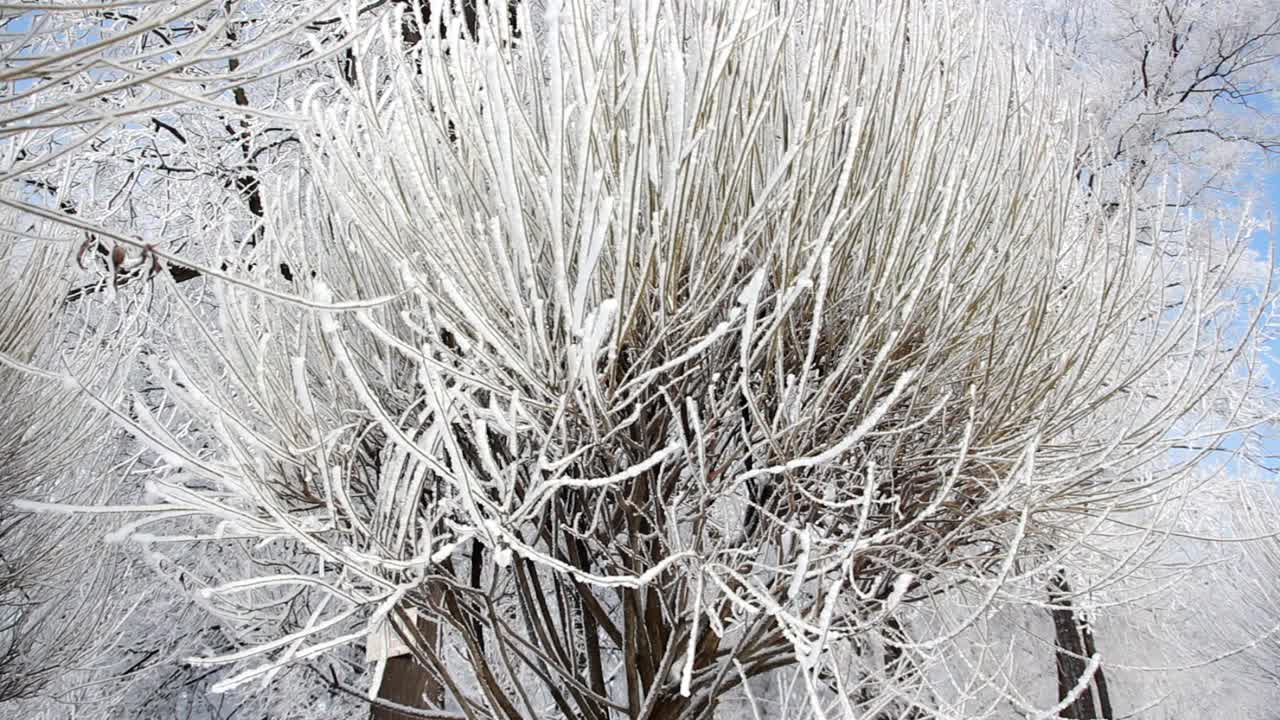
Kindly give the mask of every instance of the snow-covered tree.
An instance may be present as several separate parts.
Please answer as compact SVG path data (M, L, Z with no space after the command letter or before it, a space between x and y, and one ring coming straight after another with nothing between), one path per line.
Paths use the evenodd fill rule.
M146 386L144 359L167 329L175 300L154 287L161 273L183 284L204 273L168 258L182 257L221 272L252 262L263 189L297 140L281 125L282 113L347 42L338 3L171 2L166 0L104 5L26 2L0 8L3 89L0 93L0 190L6 346L0 347L5 393L3 523L6 564L5 623L13 632L5 666L6 696L26 698L12 712L60 719L71 712L118 719L178 716L229 717L263 707L284 718L267 698L223 698L206 693L217 674L180 663L186 655L235 647L226 627L190 600L191 580L174 564L101 541L129 515L113 513L92 522L14 512L9 499L92 506L142 502L141 481L155 470L127 429L105 422L124 392L139 392L161 412L166 402ZM235 564L236 557L201 548L183 562ZM184 301L208 308L203 286L194 283ZM76 382L60 379L71 364ZM93 423L82 415L96 408Z
M79 382L110 389L118 386L118 360L126 355L128 343L117 342L107 333L88 330L80 317L60 318L56 311L66 284L49 280L62 274L65 258L60 249L16 247L8 237L0 252L0 316L6 318L0 341L0 461L0 493L6 498L36 498L50 502L89 504L111 502L120 483L120 474L108 470L115 454L110 439L113 434L107 411L84 398ZM120 559L104 554L85 556L82 548L99 544L105 526L83 518L69 519L17 513L7 506L0 513L0 702L36 696L66 668L87 661L112 641L108 633L85 632L105 619ZM79 380L72 383L64 373L71 362ZM59 228L46 226L41 229L57 235ZM63 321L72 326L57 332Z
M75 10L80 36L47 33L67 67L39 82L27 67L10 73L24 127L9 161L7 207L77 228L81 258L101 256L103 276L63 296L99 323L119 312L137 323L138 361L117 355L124 380L88 390L125 430L137 463L117 473L146 488L125 528L163 578L191 596L193 637L164 647L195 652L193 676L248 703L198 709L206 715L345 716L366 695L377 717L1086 717L1102 694L1100 656L1083 634L1067 653L1060 642L1108 606L1141 603L1163 579L1152 559L1205 484L1206 463L1267 418L1257 359L1270 276L1247 251L1248 225L1224 229L1203 218L1208 188L1240 165L1206 167L1207 142L1269 147L1265 126L1223 105L1264 89L1272 30L1240 25L1197 4L1151 3L1183 14L1131 13L1135 32L1037 47L981 4L798 0L475 3L324 6L266 2L152 4L148 24L113 10ZM995 622L1048 608L1066 623L1027 666L1049 681L1043 692L1018 688L1008 667L1028 646ZM1144 38L1142 94L1065 95L1133 37ZM1240 28L1258 31L1207 80L1197 77ZM111 103L84 105L119 72L131 78ZM94 45L89 15L132 43ZM1089 27L1067 9L1041 5L1046 19ZM153 683L158 713L180 681ZM26 244L42 240L17 219L7 226ZM64 111L76 120L74 136L55 126ZM12 491L54 501L42 487ZM252 692L257 680L288 692Z
M1096 177L1123 177L1136 198L1141 235L1161 234L1166 252L1176 256L1189 247L1213 260L1221 236L1249 235L1269 212L1255 188L1279 146L1280 126L1273 101L1280 82L1280 12L1270 3L1239 2L1228 5L1196 0L1145 0L1133 3L1020 1L1008 4L1013 13L1030 14L1063 73L1064 89L1082 98L1087 130L1079 143L1079 179L1094 193ZM1209 587L1245 587L1262 580L1253 572L1272 563L1266 542L1241 542L1229 497L1264 497L1269 491L1256 470L1266 465L1264 436L1275 437L1276 397L1268 363L1255 359L1251 370L1232 374L1217 386L1210 406L1222 427L1240 430L1220 445L1191 443L1223 460L1178 502L1161 530L1174 533L1141 559L1143 575L1150 579L1141 598L1093 587L1089 572L1072 572L1079 584L1053 612L1054 620L1069 619L1092 642L1090 624L1113 627L1112 637L1102 637L1106 667L1116 667L1123 676L1116 703L1098 703L1105 714L1135 711L1179 717L1218 712L1247 715L1271 701L1255 689L1216 693L1169 668L1193 667L1223 678L1247 675L1236 663L1259 654L1229 651L1256 644L1258 626L1272 627L1279 618L1237 597L1217 603ZM1266 253L1248 252L1236 270L1237 280L1226 294L1248 299L1275 271ZM1255 358L1265 358L1277 334L1272 320L1262 322L1253 336ZM1080 650L1068 648L1059 636L1059 660ZM1217 352L1224 357L1240 340L1231 338ZM1199 642L1210 627L1216 642ZM1083 658L1068 662L1082 669ZM1070 604L1081 611L1072 619Z
M398 635L421 677L414 704L448 717L701 717L744 702L757 712L859 715L946 714L965 701L937 692L924 670L998 600L1050 582L1064 556L1115 516L1152 515L1193 481L1201 452L1175 458L1177 446L1220 436L1202 404L1247 354L1237 306L1225 295L1244 250L1240 242L1165 251L1163 234L1138 227L1131 176L1098 177L1091 192L1077 181L1077 119L1033 54L999 44L985 13L912 4L746 2L678 9L660 4L525 7L518 39L497 8L480 17L474 42L459 17L403 60L398 32L358 49L361 83L330 88L340 102L312 103L314 133L304 136L315 179L268 207L264 247L298 261L292 283L261 269L248 287L221 287L217 322L180 332L152 378L182 410L165 422L135 402L139 437L169 470L148 487L166 511L137 529L142 541L241 539L247 553L294 554L290 565L243 576L210 566L207 600L250 628L280 619L274 608L301 602L313 608L286 632L200 663L242 663L224 687L255 680L381 633L373 695ZM956 591L975 597L972 613L921 635L901 617Z

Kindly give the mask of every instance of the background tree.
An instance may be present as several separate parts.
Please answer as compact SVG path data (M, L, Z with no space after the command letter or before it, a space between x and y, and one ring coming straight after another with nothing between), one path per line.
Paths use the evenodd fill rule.
M51 309L60 298L43 274L57 270L61 260L44 251L25 258L5 257L7 269L14 275L0 291L0 308L12 321L0 341L4 364L0 369L0 380L6 400L0 420L0 472L5 496L56 495L84 500L106 499L113 481L99 474L81 480L96 467L97 435L110 433L103 411L86 408L75 390L57 382L58 373L38 369L50 356L42 342L49 331ZM94 568L78 560L75 545L97 541L87 523L48 522L44 517L14 514L8 507L0 519L0 597L4 608L0 629L0 701L29 697L39 692L62 667L79 662L103 638L84 632L84 626L96 624L112 567ZM60 409L32 422L28 413L33 405Z
M1185 245L1211 248L1224 236L1253 233L1257 216L1267 211L1257 194L1258 181L1277 149L1280 129L1273 100L1280 75L1280 14L1269 3L1237 3L1229 7L1196 0L1154 0L1129 4L1021 2L1011 4L1015 12L1031 11L1042 37L1066 69L1067 86L1082 97L1089 129L1080 144L1080 178L1092 192L1098 176L1125 177L1138 194L1139 230L1146 237L1159 227L1166 253L1178 254ZM1253 387L1241 391L1238 377L1222 383L1212 404L1224 427L1253 428L1237 434L1219 447L1197 444L1222 457L1226 475L1237 478L1257 477L1252 466L1266 465L1263 437L1274 432L1275 394L1264 361L1261 374L1247 374ZM1223 491L1200 485L1178 507L1199 541L1176 541L1146 560L1152 573L1182 578L1195 588L1207 574L1187 558L1222 557L1242 552L1268 552L1266 544L1233 542L1236 551L1204 546L1209 537L1232 538L1236 523L1217 500ZM1163 582L1164 591L1092 615L1144 616L1148 607L1174 623L1204 621L1179 595L1189 592L1181 583ZM1229 292L1246 295L1275 272L1270 258L1246 255L1237 271L1240 282ZM1191 714L1221 707L1220 702L1178 689L1170 706ZM1145 643L1150 651L1138 665L1155 665L1157 637L1139 641L1126 632L1118 641ZM1272 353L1265 346L1275 338L1274 325L1264 325L1254 339L1263 358ZM1059 625L1085 627L1064 605L1052 611ZM1084 664L1078 653L1059 642L1061 653L1077 674ZM1070 594L1076 603L1097 603L1086 590ZM1148 695L1141 680L1126 683L1137 695ZM1236 636L1237 647L1251 641L1247 632ZM1217 518L1218 528L1207 527L1205 517ZM1182 660L1194 664L1214 655L1208 651L1196 660ZM1071 682L1065 677L1059 694L1068 692ZM1252 581L1246 573L1228 584ZM1114 655L1134 657L1126 647ZM1255 494L1247 487L1230 493ZM1221 350L1228 351L1237 341L1232 339ZM1222 477L1205 482L1222 484Z
M116 371L110 382L85 382L105 406L121 411L119 396L135 391L154 412L166 412L165 403L147 387L145 361L154 361L177 299L154 286L158 271L181 283L203 276L182 259L224 274L254 260L253 240L261 231L261 183L273 181L272 171L296 144L278 125L286 99L299 96L318 65L348 42L335 19L339 3L165 2L96 7L34 1L1 9L5 91L0 91L0 135L5 143L0 199L4 204L5 289L15 293L5 329L24 344L9 361L35 352L45 372L62 373L61 363ZM117 513L95 522L38 519L10 510L9 498L86 504L143 502L143 483L155 469L126 429L79 421L73 412L32 418L33 408L61 407L82 392L14 370L5 381L19 386L5 405L12 443L28 466L10 468L13 482L3 488L9 555L25 574L21 601L5 602L12 627L56 627L64 636L27 632L6 666L6 677L31 679L23 696L39 695L5 711L62 718L70 709L103 717L232 716L262 708L274 717L289 717L270 696L223 698L206 693L219 674L180 663L186 655L230 648L241 640L191 598L191 577L153 553L122 553L100 540L128 517ZM182 299L207 313L214 298L198 283ZM235 564L237 557L203 548L189 562ZM326 684L310 677L295 685L296 702ZM44 621L83 600L80 620ZM324 690L310 708L340 705ZM83 448L70 459L53 452L54 446ZM44 445L38 428L62 426Z

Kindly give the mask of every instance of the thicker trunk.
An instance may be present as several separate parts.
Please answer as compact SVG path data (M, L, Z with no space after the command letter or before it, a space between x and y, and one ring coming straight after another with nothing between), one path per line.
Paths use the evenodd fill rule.
M1058 684L1058 697L1060 701L1069 697L1088 669L1089 659L1096 654L1096 647L1091 630L1076 617L1070 598L1070 588L1064 573L1059 572L1050 583L1049 598L1053 607L1050 611L1054 624L1056 648L1056 665ZM1100 718L1113 718L1113 713L1103 671L1100 666L1094 673L1085 689L1062 711L1060 717L1066 720L1094 720Z
M442 707L444 702L444 688L417 660L411 653L388 659L377 697L381 700L404 706L421 709ZM372 705L370 720L417 720L414 716L383 706ZM435 622L419 620L416 625L422 639L432 645L436 644L438 628Z

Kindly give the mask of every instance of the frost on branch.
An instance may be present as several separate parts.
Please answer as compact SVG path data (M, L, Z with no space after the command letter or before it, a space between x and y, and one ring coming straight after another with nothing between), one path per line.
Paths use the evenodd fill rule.
M1168 263L1158 249L1137 243L1129 207L1104 214L1076 183L1070 123L1037 59L999 49L981 13L902 2L713 2L693 10L658 2L520 4L519 38L491 7L476 42L462 40L462 19L433 10L449 31L405 57L368 50L359 85L338 104L313 102L307 144L313 182L273 208L265 242L303 249L316 270L311 309L234 287L223 292L219 316L157 380L187 412L181 432L147 417L145 439L173 468L151 488L170 509L207 519L209 533L295 560L248 577L222 577L207 599L229 616L252 625L296 597L314 609L281 633L200 663L238 663L222 688L269 678L285 665L311 663L392 623L426 679L425 705L483 717L698 717L734 699L757 703L753 679L792 672L807 712L863 718L888 707L942 713L921 669L1019 580L1050 572L1061 539L1088 529L1082 513L1137 512L1185 476L1188 464L1163 462L1181 421L1215 381L1211 369L1170 361L1218 346L1221 276L1186 266L1178 312L1165 312ZM957 626L916 638L904 613L958 587L979 599ZM146 536L163 543L165 521Z

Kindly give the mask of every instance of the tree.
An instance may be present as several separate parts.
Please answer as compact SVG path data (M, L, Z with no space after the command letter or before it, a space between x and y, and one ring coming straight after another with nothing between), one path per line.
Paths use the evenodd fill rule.
M1150 0L1122 5L1107 2L1061 3L1054 0L1023 0L1014 6L1040 13L1047 29L1043 36L1063 63L1072 69L1085 96L1086 112L1098 133L1090 139L1102 161L1094 163L1093 171L1103 173L1116 166L1142 185L1162 177L1171 166L1183 173L1188 184L1184 199L1194 201L1201 192L1230 189L1232 177L1255 149L1270 153L1280 150L1280 130L1267 103L1276 86L1277 62L1280 58L1280 15L1270 3L1245 1L1228 8L1205 0Z
M81 331L78 346L50 347L48 339L56 336L60 319L50 311L60 302L59 284L48 279L60 273L63 259L58 251L40 248L24 255L7 243L0 256L6 279L0 290L0 314L8 320L0 339L0 419L0 492L5 498L22 497L88 504L113 500L120 481L106 469L113 454L107 412L86 402L76 384L63 382L62 364L72 362L83 382L111 388L117 378L114 365L98 366L92 360L120 356L121 346L103 334ZM108 615L112 574L120 566L105 555L90 563L78 549L101 538L103 524L15 513L6 507L0 517L0 703L37 696L64 668L84 662L113 641L108 636L84 632ZM33 414L32 408L54 408L58 412ZM63 320L78 325L75 317Z
M1096 592L1141 585L1173 504L1195 494L1222 440L1267 418L1256 376L1259 309L1273 298L1265 273L1252 272L1245 242L1163 209L1206 206L1203 140L1230 141L1221 102L1255 92L1179 93L1216 45L1198 40L1208 6L1166 3L1179 20L1132 13L1148 48L1144 94L1088 103L1084 120L1052 92L1061 79L980 9L761 1L686 8L540 3L495 7L369 3L350 21L289 3L151 5L156 14L109 18L122 37L90 62L74 39L62 44L58 77L90 78L86 87L36 83L20 113L83 112L93 124L76 151L9 169L24 189L7 206L78 228L108 274L67 296L80 313L128 312L143 354L126 381L87 386L126 428L147 493L127 530L197 606L191 639L164 647L198 653L192 676L223 690L263 678L288 688L224 710L313 717L321 704L374 696L375 717L695 717L772 712L775 716L982 717L1056 702L1001 689L996 705L937 681L939 666L976 685L994 677L981 662L964 669L951 660L976 648L1002 662L1010 658L972 634L1004 608L1051 608L1066 621L1061 713L1082 717L1101 667L1081 628ZM137 69L104 113L58 93L92 94L107 62ZM204 93L162 108L126 91L148 73ZM1230 71L1253 82L1270 45L1256 42L1235 53ZM36 122L20 137L27 148L65 149L63 135ZM397 635L408 656L370 648L374 677L364 677L359 645ZM131 41L168 43L187 32L201 51L183 59ZM1196 173L1184 190L1153 181L1170 167ZM310 123L287 116L314 80ZM157 682L158 708L188 679ZM288 31L327 33L315 52ZM70 26L91 29L103 14L84 10ZM1123 522L1145 528L1137 539L1114 532ZM29 241L26 217L7 226Z
M337 54L348 41L331 15L339 3L143 2L105 6L34 2L0 10L3 91L0 95L0 134L6 150L0 162L5 300L0 363L4 364L3 470L4 594L6 712L59 718L71 711L121 719L196 714L218 719L258 709L287 718L268 698L208 700L206 689L220 674L180 664L182 656L228 650L242 640L190 599L191 578L173 565L102 542L128 514L113 513L97 519L59 517L73 507L143 503L142 482L154 469L127 430L111 423L109 410L129 415L121 400L136 392L154 412L165 412L165 402L146 387L144 361L154 361L176 299L154 287L159 274L184 283L206 274L183 261L224 274L252 257L255 223L261 221L261 183L271 182L296 142L277 123L281 109L271 91L300 95L317 62ZM237 564L237 557L203 547L182 562ZM15 497L59 511L49 518L9 506ZM198 286L181 299L204 309L211 303ZM301 698L316 690L303 681L293 683ZM35 408L63 408L67 411L34 417Z
M794 702L787 693L757 698L761 680L795 683L800 712L896 716L945 712L923 669L998 599L1028 582L1044 589L1067 549L1098 532L1097 517L1152 512L1191 483L1203 453L1170 456L1185 441L1224 434L1201 419L1205 400L1253 351L1228 297L1244 245L1208 248L1179 246L1170 261L1160 215L1142 215L1131 174L1099 174L1088 192L1077 181L1076 117L1052 97L1050 75L994 43L983 15L936 7L745 2L682 12L652 2L624 8L551 5L520 40L494 8L481 15L474 44L446 8L431 8L452 29L405 61L389 46L360 48L363 84L316 112L306 143L317 181L267 203L263 250L302 260L310 297L263 269L222 293L217 324L180 333L169 365L151 377L183 411L162 421L138 406L138 436L169 470L150 490L184 521L168 532L242 541L249 556L295 558L286 568L242 576L212 566L209 600L249 625L299 601L315 609L282 633L206 663L243 662L230 687L364 639L389 622L440 696L417 699L428 717L706 717L735 703ZM904 618L953 591L977 594L975 614L923 636Z
M359 29L357 20L336 16L342 3L244 2L237 0L144 0L101 7L31 1L19 14L1 18L10 31L1 38L6 60L0 79L13 91L0 101L0 135L10 144L0 179L22 189L3 200L22 217L58 219L85 231L79 264L105 271L106 277L69 290L69 301L129 283L147 269L153 274L164 269L178 282L231 271L230 258L250 259L260 231L264 188L298 142L288 125L288 102L299 98L327 59L340 55ZM288 276L288 264L281 261L279 271Z
M1280 86L1280 13L1267 3L1236 3L1229 9L1197 0L1155 0L1130 4L1033 2L1014 3L1015 12L1032 11L1044 29L1041 36L1066 69L1072 91L1080 93L1091 130L1080 143L1079 174L1092 193L1097 176L1126 177L1125 187L1138 191L1140 225L1148 236L1158 226L1167 252L1176 255L1185 244L1211 248L1223 231L1208 233L1206 219L1242 226L1245 236L1253 231L1253 218L1229 206L1251 200L1249 189L1263 161L1280 149L1280 130L1266 98ZM1230 380L1219 387L1217 401L1223 427L1251 428L1213 452L1233 452L1241 464L1231 474L1248 475L1248 464L1264 463L1258 429L1275 416L1276 401L1273 389L1260 387L1237 393ZM1051 610L1059 637L1059 664L1074 667L1061 678L1059 696L1065 697L1083 666L1081 640L1088 641L1092 632L1070 612L1071 598L1084 599L1080 593L1060 592L1050 590L1050 595L1066 598ZM1274 272L1269 258L1245 257L1236 275L1242 280L1231 292L1247 292ZM1214 506L1214 493L1200 487L1184 501L1192 514ZM1211 531L1201 527L1202 535L1230 537L1231 520L1219 514L1220 527ZM1169 552L1167 561L1147 560L1153 567L1168 562L1177 566L1186 543L1179 543L1180 552ZM1275 337L1272 329L1254 335L1263 358L1267 354L1261 345ZM1075 640L1073 626L1082 628L1083 637ZM1236 342L1232 339L1219 350L1222 355ZM1250 552L1268 552L1255 542ZM1218 554L1216 550L1202 549L1194 553ZM1149 219L1163 214L1159 224Z

